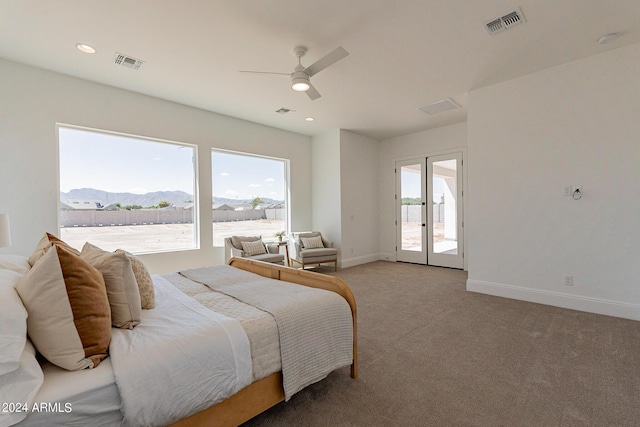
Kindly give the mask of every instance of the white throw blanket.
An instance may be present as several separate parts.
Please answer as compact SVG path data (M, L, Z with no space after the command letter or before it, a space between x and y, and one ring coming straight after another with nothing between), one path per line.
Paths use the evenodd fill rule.
M282 363L283 383L286 400L303 388L322 379L335 369L352 364L353 358L353 322L350 308L346 300L336 293L263 277L259 275L225 265L180 271L183 276L259 308L272 314L278 326Z
M132 330L113 329L110 350L113 368L122 399L124 419L124 425L139 426L166 425L204 409L229 397L252 382L251 359L249 341L239 322L209 310L181 292L161 276L154 276L156 307L151 310L143 310L141 323Z

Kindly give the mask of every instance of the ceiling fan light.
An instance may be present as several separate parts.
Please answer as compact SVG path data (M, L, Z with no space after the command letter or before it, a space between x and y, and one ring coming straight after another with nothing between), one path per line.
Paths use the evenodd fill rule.
M291 77L291 86L294 91L303 92L307 91L310 87L309 76L301 71L295 71Z
M310 86L308 80L303 78L294 78L296 79L292 79L292 86L291 86L294 91L303 92L309 90Z

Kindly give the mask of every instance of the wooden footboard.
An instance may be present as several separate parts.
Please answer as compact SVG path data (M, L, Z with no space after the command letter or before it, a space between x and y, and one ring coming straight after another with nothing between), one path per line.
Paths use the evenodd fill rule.
M281 371L260 380L256 381L229 398L207 409L174 423L170 427L226 427L237 426L261 413L284 400L284 394ZM231 258L228 264L236 268L255 273L262 276L335 292L341 295L348 303L351 309L353 321L353 362L351 366L351 377L356 379L358 374L357 361L357 314L355 298L352 292L345 282L335 277L259 261L242 258Z

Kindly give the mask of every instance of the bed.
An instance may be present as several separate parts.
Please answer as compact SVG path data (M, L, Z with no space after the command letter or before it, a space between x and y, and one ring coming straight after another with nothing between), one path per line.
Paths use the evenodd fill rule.
M357 378L357 351L356 306L354 297L348 286L338 278L248 259L232 258L227 265L189 270L153 277L154 286L160 297L159 306L151 310L144 310L138 326L130 330L113 328L110 356L103 359L95 368L69 371L40 358L38 367L25 365L21 378L28 384L38 384L37 390L3 391L0 385L0 398L15 403L28 401L26 417L14 406L0 413L0 426L16 424L20 426L43 425L114 425L237 426L284 400L288 400L296 392L342 366L350 366L351 377ZM235 358L229 364L236 368L234 375L242 380L227 387L224 377L221 388L229 395L220 400L220 395L192 404L193 395L203 395L202 389L191 391L192 383L201 382L197 386L215 389L216 375L202 375L213 370L205 366L211 356L193 360L189 344L173 345L182 353L174 357L166 354L165 338L150 343L161 356L154 359L138 356L131 342L132 331L143 337L158 337L158 332L144 329L157 322L163 331L162 312L168 312L175 316L175 306L185 306L187 312L199 312L216 323L233 322L222 331L221 336L228 336L239 323L246 334L246 342L238 338L231 351ZM338 352L328 345L329 362L310 361L302 357L313 357L325 349L314 349L311 355L289 355L291 348L306 348L309 332L289 334L295 338L283 338L285 321L269 311L275 306L286 307L290 292L303 297L306 292L315 292L330 300L338 295L342 305L346 302L350 325L349 331L336 338L336 333L329 331L331 344L339 338ZM255 308L246 303L239 307L230 303L239 298L251 298L255 291L252 286L267 286L278 296L267 307ZM202 370L186 374L186 386L175 379L172 369L161 368L163 361L197 367ZM178 407L170 409L166 415L153 406L155 399L175 400ZM144 394L145 405L151 405L150 415L141 413L136 419L140 394ZM9 275L14 286L20 279L0 263L0 280ZM161 375L136 374L158 363ZM24 367L20 363L20 369L3 374L0 379L11 383L14 374ZM22 353L35 354L35 350L28 339ZM295 312L314 311L311 307L303 304ZM125 387L122 383L130 376L133 383ZM241 354L247 347L250 354L248 360ZM303 365L301 374L290 367ZM124 359L135 361L122 368ZM347 336L349 352L344 351ZM184 408L182 397L190 406ZM244 371L237 367L249 364ZM200 338L203 346L209 340ZM269 297L255 298L269 301ZM0 357L0 375L3 365ZM148 416L165 418L143 418ZM279 358L272 356L281 353Z

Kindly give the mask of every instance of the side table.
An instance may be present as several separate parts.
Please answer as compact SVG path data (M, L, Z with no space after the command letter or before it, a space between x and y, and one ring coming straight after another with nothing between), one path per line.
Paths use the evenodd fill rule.
M279 241L274 243L279 247L280 247L284 246L286 255L285 256L286 261L286 265L291 268L291 264L289 254L288 246L289 242L287 241Z

